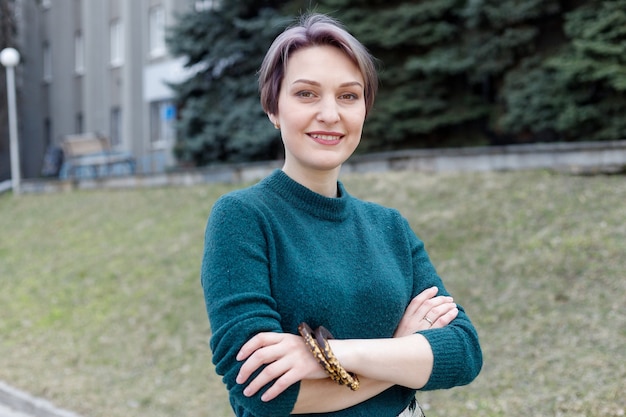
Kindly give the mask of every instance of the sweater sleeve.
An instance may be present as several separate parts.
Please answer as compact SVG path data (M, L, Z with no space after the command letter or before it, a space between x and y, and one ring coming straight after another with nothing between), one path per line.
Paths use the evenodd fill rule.
M432 373L429 380L422 390L444 389L469 384L479 373L482 367L482 353L477 333L463 307L457 304L459 312L456 318L445 328L427 330L419 332L429 341L434 357L434 363ZM443 283L430 260L423 243L410 228L409 224L405 220L405 225L410 243L413 263L414 279L414 296L428 288L436 285L439 289L438 295L450 295L445 288Z
M218 200L213 208L206 227L205 244L201 270L201 280L212 333L210 344L217 373L222 376L228 390L231 404L237 416L272 417L288 416L293 408L299 391L299 384L294 384L277 398L269 402L263 402L259 399L268 386L252 397L245 397L242 392L246 384L237 384L235 380L242 363L236 360L236 355L243 344L259 332L282 332L279 315L276 310L275 300L271 297L268 258L268 234L264 227L263 215L235 197L225 196Z

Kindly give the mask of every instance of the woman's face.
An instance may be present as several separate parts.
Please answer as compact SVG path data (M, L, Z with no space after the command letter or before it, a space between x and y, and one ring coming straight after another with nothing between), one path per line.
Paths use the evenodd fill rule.
M278 101L278 113L269 115L271 121L279 125L285 148L285 165L283 169L287 174L297 178L326 171L338 170L354 151L359 144L366 113L364 94L364 79L359 69L340 49L330 46L314 46L298 50L290 56L282 83Z

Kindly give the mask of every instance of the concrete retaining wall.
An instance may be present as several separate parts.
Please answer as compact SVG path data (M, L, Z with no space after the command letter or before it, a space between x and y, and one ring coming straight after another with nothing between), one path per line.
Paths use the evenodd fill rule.
M498 171L540 169L548 169L578 173L612 173L623 172L626 168L626 140L625 141L560 143L487 147L397 151L364 155L356 155L343 165L342 173L380 172L404 170L433 173L443 172ZM22 191L26 193L69 191L74 189L125 188L173 186L184 186L205 183L238 183L255 181L267 175L273 170L282 167L282 161L272 161L263 163L239 164L223 164L191 170L183 170L148 176L143 175L74 180L26 180L22 185Z
M397 170L409 170L425 172L497 171L533 169L546 169L567 170L575 172L610 171L626 166L626 141L607 142L561 143L486 147L399 151L361 156L345 163L343 171L362 172Z

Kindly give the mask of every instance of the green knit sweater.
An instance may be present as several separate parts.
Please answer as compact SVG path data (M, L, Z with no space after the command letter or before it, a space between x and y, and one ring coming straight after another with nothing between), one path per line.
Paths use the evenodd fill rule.
M234 382L241 365L235 358L241 346L258 332L285 332L297 334L297 325L304 321L314 328L323 324L339 339L392 337L409 301L420 292L435 285L439 287L439 294L448 295L422 244L398 211L353 198L339 182L340 198L328 198L315 193L289 178L284 172L278 170L254 186L227 194L218 200L213 208L207 224L201 278L212 334L210 344L217 373L222 376L228 390L232 407L238 417L280 417L290 415L298 395L300 384L295 384L273 401L265 403L260 400L261 393L249 398L242 394L244 386ZM459 307L458 317L447 327L421 332L430 342L434 356L433 372L424 390L446 388L469 383L477 376L483 363L477 333L463 309ZM408 405L416 391L395 385L374 398L345 410L324 415L340 416L395 417Z

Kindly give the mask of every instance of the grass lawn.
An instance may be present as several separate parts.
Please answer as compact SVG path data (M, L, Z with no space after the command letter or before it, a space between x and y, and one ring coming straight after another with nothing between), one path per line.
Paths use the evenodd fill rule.
M622 176L584 177L535 171L527 172L430 175L408 172L345 176L343 180L351 194L400 209L423 240L448 289L467 310L480 335L486 362L481 374L472 385L447 391L417 393L429 417L504 416L560 416L615 417L626 413L626 179ZM42 195L0 195L0 380L88 417L169 417L232 416L223 384L213 371L208 344L210 333L199 282L199 269L206 218L216 197L237 186L207 185L191 187L116 191L89 191Z

